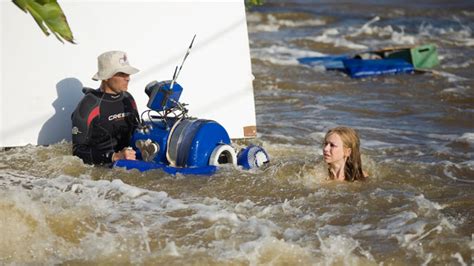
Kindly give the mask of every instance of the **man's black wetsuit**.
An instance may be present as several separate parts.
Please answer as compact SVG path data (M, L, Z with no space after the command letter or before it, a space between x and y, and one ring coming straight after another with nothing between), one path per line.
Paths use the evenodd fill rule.
M108 164L112 162L112 156L114 152L117 152L130 145L130 139L139 122L139 117L135 102L131 94L127 92L123 92L116 95L102 92L103 91L84 88L85 96L78 105L72 115L72 131L73 155L80 157L86 164Z

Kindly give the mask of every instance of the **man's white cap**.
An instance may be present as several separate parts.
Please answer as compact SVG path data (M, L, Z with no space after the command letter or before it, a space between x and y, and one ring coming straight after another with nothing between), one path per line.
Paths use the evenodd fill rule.
M106 80L110 78L116 74L120 72L125 73L131 75L137 73L139 70L131 66L128 61L126 53L121 51L109 51L102 54L98 57L98 72L91 78L94 80Z

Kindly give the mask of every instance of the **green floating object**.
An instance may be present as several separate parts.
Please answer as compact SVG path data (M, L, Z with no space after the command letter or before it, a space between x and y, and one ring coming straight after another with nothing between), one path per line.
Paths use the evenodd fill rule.
M402 59L409 62L413 65L415 69L429 69L434 67L438 65L439 63L437 48L434 44L426 44L428 45L423 45L405 49L395 50L386 55L386 58L397 59Z

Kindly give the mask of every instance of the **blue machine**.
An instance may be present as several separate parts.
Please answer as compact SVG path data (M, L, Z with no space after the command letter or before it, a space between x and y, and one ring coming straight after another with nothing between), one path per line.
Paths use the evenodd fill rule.
M147 106L152 110L145 111L142 116L143 123L132 136L131 144L137 155L137 161L121 160L115 162L114 167L122 167L144 171L155 169L160 169L170 174L179 173L183 174L208 175L215 173L219 166L226 164L239 165L244 169L258 168L269 162L268 154L261 147L252 146L242 149L238 159L235 151L231 144L230 138L225 128L215 121L202 119L194 119L187 116L188 111L179 99L183 89L178 83L171 81L158 82L154 81L146 86L145 91L149 98ZM143 118L144 114L148 114L147 122Z
M219 166L230 164L235 166L240 165L245 169L258 168L269 162L269 157L262 147L251 146L242 150L239 154L238 160L227 131L217 122L210 120L189 118L185 104L178 102L183 89L176 81L195 40L195 34L180 66L176 66L172 80L159 82L153 81L146 86L145 93L150 97L146 107L151 109L142 113L142 123L133 135L131 141L132 148L136 151L137 160L119 160L114 163L114 167L122 167L144 171L155 169L160 169L170 174L178 174L210 175L216 172ZM149 115L147 120L143 119L145 113Z

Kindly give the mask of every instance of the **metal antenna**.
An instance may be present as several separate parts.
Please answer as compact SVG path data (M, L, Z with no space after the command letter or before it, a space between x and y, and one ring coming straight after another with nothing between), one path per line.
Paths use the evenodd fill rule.
M179 68L179 70L177 66L176 66L172 81L170 85L170 90L172 90L175 82L176 82L177 79L183 66L185 61L190 53L190 51L191 49L196 36L196 34L195 34L189 46L181 64Z
M177 74L178 66L176 66L174 72L171 84L170 85L170 86L169 90L172 91L174 84L177 78Z

